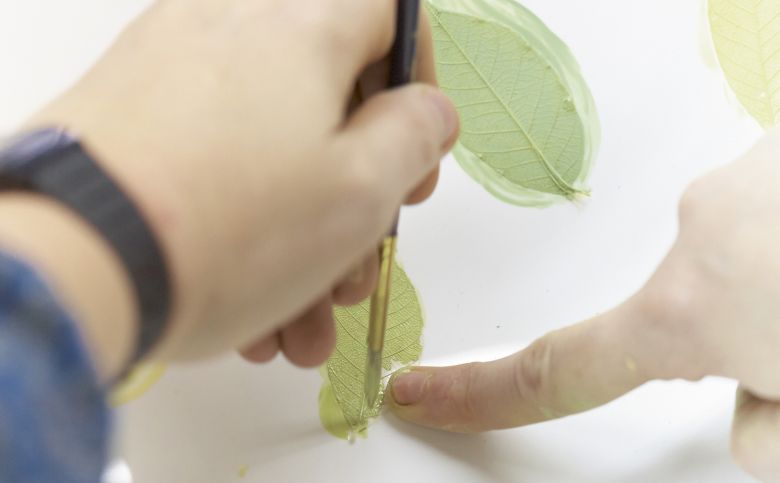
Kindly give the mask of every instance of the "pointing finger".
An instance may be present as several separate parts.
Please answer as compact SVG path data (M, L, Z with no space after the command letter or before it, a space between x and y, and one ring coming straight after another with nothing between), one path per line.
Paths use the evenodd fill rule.
M549 334L525 349L509 357L488 363L475 363L443 368L417 368L394 379L391 384L391 409L402 418L422 425L458 432L473 432L522 426L584 411L606 403L641 385L658 374L657 369L652 367L649 346L658 347L634 319L638 316L636 304L629 303L599 317Z

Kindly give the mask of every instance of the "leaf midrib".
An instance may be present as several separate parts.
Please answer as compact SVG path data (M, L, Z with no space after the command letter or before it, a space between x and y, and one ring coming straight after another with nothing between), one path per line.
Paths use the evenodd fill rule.
M566 194L576 193L578 191L563 179L560 176L555 169L550 163L543 152L536 144L533 139L509 107L493 88L487 80L485 76L470 57L460 45L453 35L441 20L439 14L441 11L430 5L430 10L439 25L467 61L474 69L484 84L509 116L530 144L532 148L538 155L542 162L543 166L553 181L560 190Z

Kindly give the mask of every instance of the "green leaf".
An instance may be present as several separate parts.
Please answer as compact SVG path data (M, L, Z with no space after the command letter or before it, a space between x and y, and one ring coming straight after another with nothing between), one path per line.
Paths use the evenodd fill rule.
M336 345L333 353L326 363L323 371L324 381L319 397L320 417L323 427L336 437L347 439L355 435L365 435L369 421L379 415L382 403L381 398L373 408L364 407L364 379L367 350L366 342L370 302L367 300L355 306L334 308L334 317L336 324ZM387 372L418 360L422 352L421 339L423 324L423 315L417 292L405 272L396 264L393 268L383 360L383 367Z
M585 184L597 147L599 124L590 92L570 51L538 18L512 0L429 0L427 4L433 30L439 84L455 103L461 116L462 133L454 154L460 165L477 181L498 198L511 203L529 206L542 206L588 194Z
M709 0L708 14L716 53L729 84L744 107L764 127L769 127L777 123L780 112L780 0Z

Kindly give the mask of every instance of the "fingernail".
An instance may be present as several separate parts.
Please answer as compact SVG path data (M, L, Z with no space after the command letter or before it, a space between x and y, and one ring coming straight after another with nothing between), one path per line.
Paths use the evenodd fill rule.
M429 97L435 106L441 120L440 124L441 128L441 136L442 142L447 142L454 135L459 123L458 114L454 106L448 97L440 91L431 87L429 90Z
M416 370L412 370L408 372L399 374L393 378L392 385L392 396L395 402L400 405L410 405L418 403L422 400L428 385L430 375L424 371Z

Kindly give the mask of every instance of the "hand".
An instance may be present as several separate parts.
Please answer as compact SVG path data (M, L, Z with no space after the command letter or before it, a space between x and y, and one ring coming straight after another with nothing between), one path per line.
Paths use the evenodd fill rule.
M275 333L253 342L241 351L242 356L249 361L261 363L271 361L281 348L290 360L300 365L316 365L329 355L334 342L332 308L333 304L350 305L361 302L373 291L376 281L379 261L378 251L372 246L367 256L330 292L312 304L304 313ZM436 78L431 30L425 9L421 9L415 72L418 81L436 85ZM359 108L363 100L379 93L385 89L389 71L389 63L385 59L368 67L361 76L355 89L349 111L354 112ZM405 201L410 204L422 202L432 194L438 180L438 169L435 169L411 194Z
M432 86L415 85L376 95L353 112L346 111L356 80L371 66L386 56L394 36L395 1L301 0L292 3L263 0L169 0L158 3L132 24L103 58L74 88L46 108L31 124L61 124L71 127L140 206L164 246L173 277L176 297L173 323L154 357L168 359L202 357L232 348L249 346L252 341L274 333L298 316L298 322L281 331L281 346L292 360L306 365L318 363L329 353L333 338L332 324L321 300L335 299L348 302L370 290L370 272L353 291L340 283L377 244L404 198L420 199L432 190L438 161L457 138L457 116L449 100Z
M651 380L680 378L695 381L709 375L732 377L740 382L732 439L734 456L752 474L767 481L780 481L780 306L780 148L780 130L773 131L740 161L707 175L690 186L680 204L680 229L678 239L663 263L644 288L624 304L589 321L548 334L517 354L494 362L443 368L418 368L393 380L391 408L402 418L428 426L454 431L471 432L520 426L578 413L606 403Z

